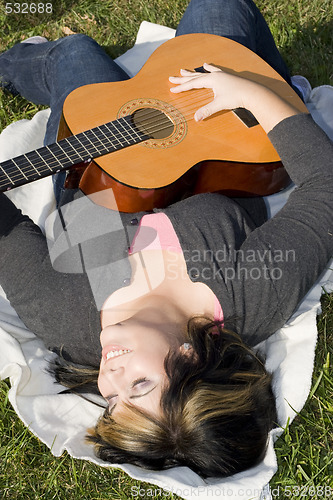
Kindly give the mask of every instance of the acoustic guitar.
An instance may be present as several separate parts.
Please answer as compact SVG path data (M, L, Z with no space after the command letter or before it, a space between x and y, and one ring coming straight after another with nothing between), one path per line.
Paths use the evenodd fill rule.
M4 191L76 165L68 176L66 185L73 188L75 181L86 195L99 192L98 203L120 211L133 212L165 206L184 197L197 193L218 191L230 196L258 196L271 194L284 188L290 181L277 153L260 125L247 110L222 111L199 123L194 121L193 114L199 107L213 100L211 89L198 89L179 94L171 94L168 76L179 74L180 67L200 71L205 61L227 71L264 84L300 110L306 112L304 104L294 91L269 65L247 48L226 38L204 34L193 34L174 38L161 45L152 55L136 76L126 81L94 84L81 87L70 93L65 101L58 134L58 142L6 161L0 164L0 190ZM109 196L109 188L113 190L114 198Z

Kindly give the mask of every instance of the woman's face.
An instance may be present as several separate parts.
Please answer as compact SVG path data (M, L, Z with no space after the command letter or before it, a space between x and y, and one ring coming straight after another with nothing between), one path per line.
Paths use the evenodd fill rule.
M120 323L104 328L101 333L102 356L98 381L99 391L108 402L114 416L116 415L124 402L134 405L156 416L160 416L160 398L163 387L167 382L167 377L164 368L164 360L169 351L178 349L181 344L175 333L171 333L168 329L162 329L141 317L133 317Z

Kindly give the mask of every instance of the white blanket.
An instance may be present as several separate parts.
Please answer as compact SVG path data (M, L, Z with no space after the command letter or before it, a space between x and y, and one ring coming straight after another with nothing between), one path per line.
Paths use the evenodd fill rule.
M99 408L77 396L57 394L62 390L45 371L46 359L49 355L42 342L26 329L6 299L4 292L0 288L0 375L2 379L9 377L11 384L9 399L18 415L34 434L49 447L55 456L60 456L65 449L74 457L84 459L106 466L94 456L93 448L83 442L87 427L93 426L101 412ZM316 316L320 310L319 301L323 286L326 290L333 290L333 274L329 267L305 298L287 325L260 346L267 355L267 367L274 372L274 390L276 395L279 420L284 427L303 407L310 389L317 333ZM133 465L121 465L122 469L135 479L153 483L186 499L199 498L270 499L268 483L277 469L273 442L283 430L273 430L270 436L270 442L264 461L255 468L226 479L212 478L204 480L186 467L157 472L147 471ZM49 111L45 110L38 113L31 121L22 120L7 127L0 136L0 162L41 146ZM46 217L54 207L51 178L47 178L13 191L9 195L18 206L43 228ZM135 46L118 59L119 63L133 74L137 72L150 54L160 43L174 36L174 30L144 22L140 28ZM307 104L314 117L333 140L333 87L324 86L312 90L308 87ZM281 208L288 196L290 189L267 199L272 215Z

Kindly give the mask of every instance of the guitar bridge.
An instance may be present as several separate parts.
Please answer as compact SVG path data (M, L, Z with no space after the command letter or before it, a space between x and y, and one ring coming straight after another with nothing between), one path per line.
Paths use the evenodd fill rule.
M245 126L249 128L250 128L260 124L259 123L256 119L252 113L245 108L237 108L232 110L235 115L243 122Z

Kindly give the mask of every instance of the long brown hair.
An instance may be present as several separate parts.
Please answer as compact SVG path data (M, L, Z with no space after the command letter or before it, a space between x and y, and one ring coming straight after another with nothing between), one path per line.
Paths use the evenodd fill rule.
M97 456L110 463L130 463L150 469L159 470L177 466L187 466L202 476L228 476L258 464L265 454L268 435L276 419L275 402L271 387L271 375L266 372L263 362L246 346L238 335L222 327L220 323L197 317L189 322L188 333L189 341L192 345L192 357L179 353L169 353L165 361L165 370L168 377L168 383L162 394L161 401L162 417L158 418L129 404L123 406L116 419L106 410L94 429L89 430L88 441L94 443Z

